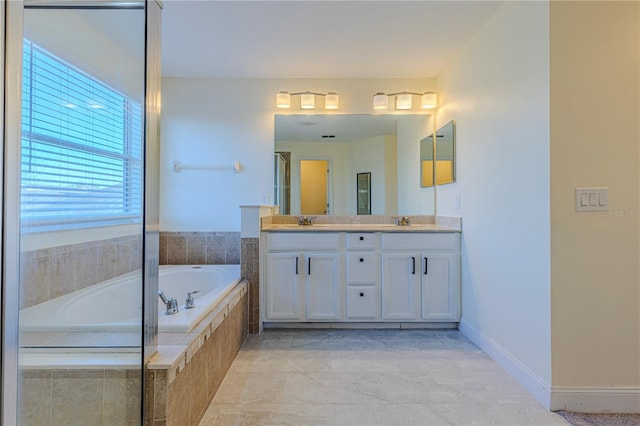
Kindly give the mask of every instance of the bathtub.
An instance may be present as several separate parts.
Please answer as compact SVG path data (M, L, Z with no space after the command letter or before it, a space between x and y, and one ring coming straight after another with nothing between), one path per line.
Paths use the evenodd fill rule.
M141 330L141 311L140 272L135 271L22 310L20 314L20 326L22 331L80 331L113 332L135 332ZM159 272L159 289L169 297L177 297L179 304L179 312L173 315L165 315L165 306L158 297L158 332L187 332L194 328L240 281L240 265L161 265ZM184 308L187 292L196 291L194 296L195 307L191 309Z

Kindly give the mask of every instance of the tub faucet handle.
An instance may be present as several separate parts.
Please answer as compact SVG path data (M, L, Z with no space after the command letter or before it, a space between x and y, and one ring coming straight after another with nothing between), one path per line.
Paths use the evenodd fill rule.
M166 308L165 315L172 315L178 312L178 303L176 298L170 298L165 295L163 291L158 291L158 294L164 304L165 304Z
M199 293L199 290L193 290L195 291L188 292L187 295L185 305L185 309L190 309L195 307L194 302L193 294Z

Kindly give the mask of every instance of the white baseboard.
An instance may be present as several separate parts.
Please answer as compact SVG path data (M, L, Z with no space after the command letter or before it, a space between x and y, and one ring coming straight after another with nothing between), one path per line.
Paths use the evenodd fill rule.
M459 325L460 331L513 377L538 400L541 405L552 411L564 410L568 411L592 413L640 413L640 388L632 388L610 387L604 388L582 387L558 387L551 386L510 354L494 341L482 333L462 318Z
M538 400L541 405L548 409L551 407L551 386L509 353L494 341L479 331L462 317L459 326L459 330L470 340L481 349L508 373L513 377Z
M552 387L551 398L551 411L563 410L577 412L596 413L640 413L640 388L603 388L569 387Z

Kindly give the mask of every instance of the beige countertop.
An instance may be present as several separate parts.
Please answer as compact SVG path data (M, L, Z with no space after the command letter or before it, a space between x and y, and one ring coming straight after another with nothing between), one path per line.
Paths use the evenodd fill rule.
M364 224L342 223L329 223L325 224L302 225L292 224L264 224L261 231L268 232L419 232L426 233L447 232L461 232L460 228L446 226L435 224L417 224L405 225L383 224Z

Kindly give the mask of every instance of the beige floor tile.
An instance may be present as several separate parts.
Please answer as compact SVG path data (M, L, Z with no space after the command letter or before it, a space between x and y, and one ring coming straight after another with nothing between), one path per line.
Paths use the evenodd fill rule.
M384 426L411 425L483 425L567 425L563 418L541 407L534 398L486 355L456 330L268 330L262 335L248 337L203 419L200 426L227 425L380 425Z

